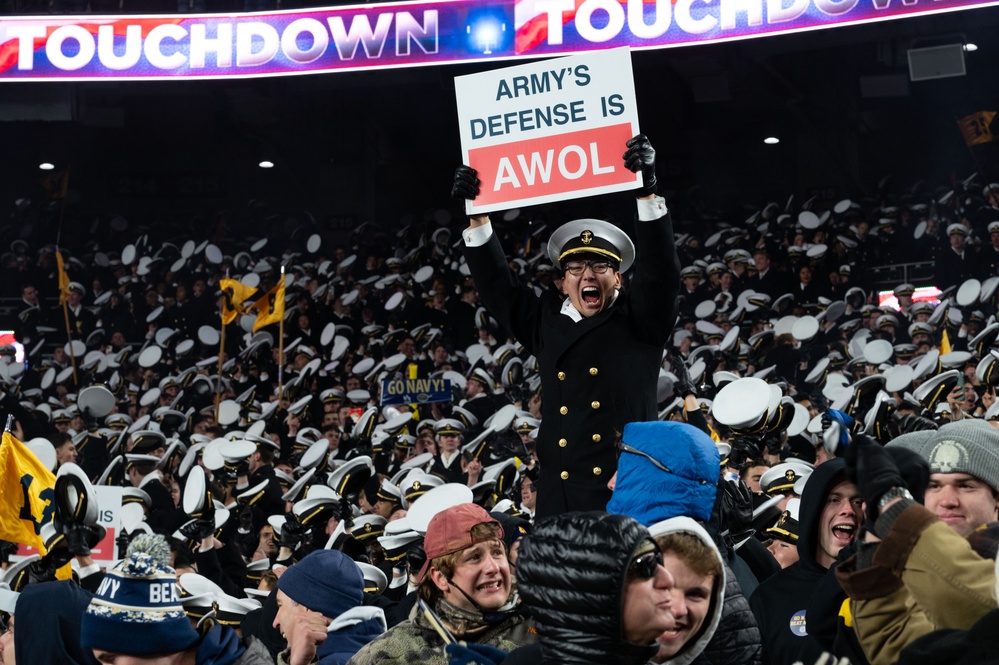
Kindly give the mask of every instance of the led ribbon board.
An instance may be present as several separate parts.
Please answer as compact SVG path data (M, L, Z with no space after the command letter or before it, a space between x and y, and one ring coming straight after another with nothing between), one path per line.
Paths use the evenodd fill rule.
M627 46L635 49L662 48L757 37L995 5L999 0L497 0L430 0L252 14L144 16L0 17L0 80L143 80L169 78L242 78L498 60L568 54Z

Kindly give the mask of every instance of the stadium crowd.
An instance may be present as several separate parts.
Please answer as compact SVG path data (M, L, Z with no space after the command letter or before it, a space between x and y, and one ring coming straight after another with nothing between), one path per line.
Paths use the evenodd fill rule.
M135 230L119 219L113 237L67 248L16 238L2 257L9 328L20 345L0 348L0 413L12 418L0 449L1 535L36 547L28 557L5 544L0 575L0 663L544 663L982 663L996 661L996 547L999 530L999 424L996 305L999 282L999 185L964 181L957 190L920 188L878 199L769 203L744 220L715 221L710 235L679 231L656 188L654 149L640 136L628 144L625 164L643 177L634 229L588 219L562 224L525 208L464 225L441 213L394 231L363 224L341 243L327 237L175 238L167 227ZM932 261L932 284L901 283L879 295L874 266ZM107 523L97 498L99 487L120 487L119 520ZM458 169L453 195L475 198L475 173ZM55 482L37 493L33 483L48 473ZM654 350L650 373L636 349Z

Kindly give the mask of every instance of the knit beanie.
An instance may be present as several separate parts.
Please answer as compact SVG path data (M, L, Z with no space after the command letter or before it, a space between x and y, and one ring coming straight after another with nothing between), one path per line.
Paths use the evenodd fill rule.
M923 451L928 442L936 435L936 429L926 429L902 434L894 438L886 444L886 447L901 447L912 451L923 456Z
M971 475L982 480L995 491L999 491L999 431L981 419L966 419L941 426L925 444L921 452L930 464L930 473L962 473Z
M125 559L108 572L83 615L81 630L81 643L85 648L135 656L145 656L176 653L186 650L198 641L200 635L192 626L183 609L177 587L175 570L169 566L169 548L164 538L154 534L140 534L131 542Z
M294 601L333 620L346 611L362 604L364 591L363 575L356 563L343 553L335 550L318 550L311 553L285 571L278 580L278 588Z

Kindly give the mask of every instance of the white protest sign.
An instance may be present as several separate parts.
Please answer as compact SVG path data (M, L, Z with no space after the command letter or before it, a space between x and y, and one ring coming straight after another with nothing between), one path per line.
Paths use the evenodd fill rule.
M110 567L118 558L115 544L115 540L121 528L122 487L109 486L95 486L99 506L98 523L107 530L107 534L96 546L91 549L91 556L95 563L103 567Z
M120 517L122 501L122 488L118 487L98 485L94 487L97 499L98 509L97 523L105 528L107 532L104 538L91 549L91 556L94 562L103 567L108 567L118 560L117 553L115 549L115 539L120 529ZM18 561L29 555L39 553L34 547L21 544L18 549L17 555L11 556L11 561Z
M624 168L621 156L626 151L625 142L639 132L630 50L623 48L527 64L455 78L458 117L464 162L476 170L481 183L479 196L466 204L466 213L471 214L633 189L641 186L641 176Z

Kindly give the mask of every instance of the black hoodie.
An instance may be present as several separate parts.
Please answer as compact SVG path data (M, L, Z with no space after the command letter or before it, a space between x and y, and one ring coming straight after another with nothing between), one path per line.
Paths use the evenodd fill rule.
M835 459L818 466L808 479L801 501L799 513L799 539L797 545L799 561L762 582L750 599L750 605L756 617L763 639L766 661L774 665L790 665L795 662L814 663L823 653L821 646L807 631L807 621L816 622L816 618L806 616L809 607L828 607L836 604L834 600L814 596L843 593L829 570L819 565L816 559L819 520L830 490L845 479L844 473L845 463L840 459Z
M28 584L21 593L15 607L15 656L18 662L32 664L97 665L98 662L89 649L84 649L80 644L80 626L84 612L93 596L69 581Z

